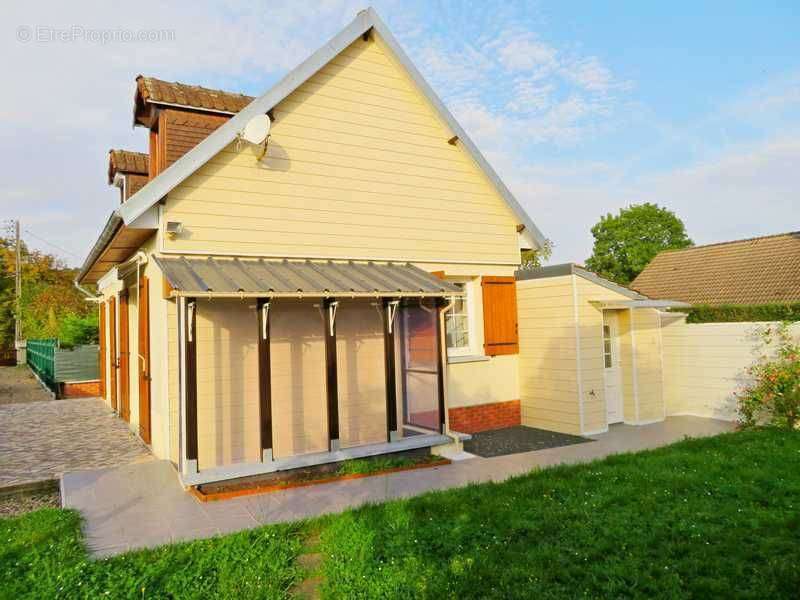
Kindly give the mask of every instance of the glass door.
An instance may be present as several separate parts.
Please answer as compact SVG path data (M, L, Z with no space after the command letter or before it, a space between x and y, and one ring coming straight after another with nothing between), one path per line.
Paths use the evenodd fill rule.
M438 329L438 309L433 301L422 303L411 301L403 305L399 311L401 356L401 373L404 435L433 431L438 432L440 428L439 399L439 371L440 367Z

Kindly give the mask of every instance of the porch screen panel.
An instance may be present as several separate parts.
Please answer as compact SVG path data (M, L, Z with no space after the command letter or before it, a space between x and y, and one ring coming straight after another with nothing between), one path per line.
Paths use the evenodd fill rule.
M340 443L342 447L347 447L386 441L386 388L383 323L381 308L374 300L341 300L336 315L337 360L339 403Z
M436 331L437 310L432 304L422 305L411 303L402 307L399 315L401 326L401 368L403 387L403 409L404 423L431 430L438 430L439 426L438 382L439 364Z
M212 467L260 461L257 325L255 301L228 300L220 299L208 300L198 299L196 313L197 399L198 442L198 465L200 470Z
M324 323L318 301L273 300L270 310L270 347L272 394L273 440L274 458L280 458L328 450L326 379Z

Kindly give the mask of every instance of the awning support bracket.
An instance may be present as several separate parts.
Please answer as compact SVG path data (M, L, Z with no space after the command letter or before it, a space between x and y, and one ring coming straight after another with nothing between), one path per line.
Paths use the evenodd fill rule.
M393 334L393 325L395 318L400 302L399 300L392 300L387 303L388 318L387 321L387 329L389 334Z

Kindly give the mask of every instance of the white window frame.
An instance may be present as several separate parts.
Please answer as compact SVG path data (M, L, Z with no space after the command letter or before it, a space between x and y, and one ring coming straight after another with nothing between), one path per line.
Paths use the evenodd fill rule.
M466 346L454 347L447 346L447 357L461 357L477 355L476 346L476 333L475 328L476 324L475 303L475 280L471 278L450 279L451 283L463 284L466 296L465 309L466 307L467 335L467 342ZM445 315L445 327L448 321L447 314L454 309L450 308Z

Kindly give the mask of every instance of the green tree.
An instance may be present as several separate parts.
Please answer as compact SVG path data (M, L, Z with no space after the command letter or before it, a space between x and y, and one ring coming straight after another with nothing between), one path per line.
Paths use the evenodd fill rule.
M523 250L521 253L521 264L520 268L524 270L539 268L543 266L543 262L549 259L552 254L553 246L553 242L549 239L545 239L544 243L542 248L537 250Z
M603 277L624 285L629 284L659 252L664 250L684 248L694 244L688 236L683 223L672 211L652 203L645 203L621 209L618 215L607 214L590 230L594 238L593 254L586 262L587 268Z
M22 283L21 314L23 338L31 339L60 336L64 319L69 316L84 318L97 311L96 304L87 302L72 284L76 271L68 268L53 255L31 250L23 242L22 249ZM15 261L15 244L13 239L0 236L0 347L13 347L14 335L15 292L14 283Z

